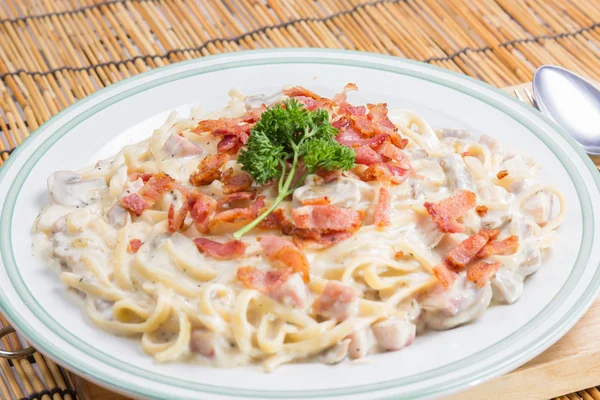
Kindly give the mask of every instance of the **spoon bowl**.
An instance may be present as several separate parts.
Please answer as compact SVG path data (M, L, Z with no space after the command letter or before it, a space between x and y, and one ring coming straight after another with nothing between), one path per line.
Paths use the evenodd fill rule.
M536 69L533 80L533 88L538 108L562 127L583 147L588 154L595 155L600 155L600 91L591 83L577 74L557 66L546 65Z

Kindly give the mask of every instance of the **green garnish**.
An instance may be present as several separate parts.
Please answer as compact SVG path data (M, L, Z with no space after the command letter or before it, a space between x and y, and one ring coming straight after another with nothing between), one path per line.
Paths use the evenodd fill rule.
M288 196L303 183L307 175L313 173L319 169L332 170L349 170L354 166L355 150L340 144L334 140L337 130L329 122L329 112L323 109L308 111L296 99L290 99L265 111L251 131L246 150L241 150L237 160L242 166L242 170L248 172L257 183L262 184L272 181L278 180L278 194L271 207L249 224L235 232L234 237L238 239L255 227L264 219ZM300 161L302 159L305 173L292 187L293 180ZM291 160L291 167L287 166Z

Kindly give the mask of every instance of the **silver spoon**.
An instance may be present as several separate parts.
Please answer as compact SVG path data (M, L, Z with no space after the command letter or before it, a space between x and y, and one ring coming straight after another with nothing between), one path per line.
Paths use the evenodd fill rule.
M537 106L541 112L548 116L567 131L584 149L590 155L600 155L600 91L588 81L575 73L557 66L546 65L537 69L534 75L533 86Z

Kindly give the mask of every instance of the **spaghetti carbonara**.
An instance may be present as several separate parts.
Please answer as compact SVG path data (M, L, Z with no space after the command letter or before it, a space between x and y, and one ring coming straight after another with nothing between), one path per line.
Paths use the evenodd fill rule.
M493 138L453 129L434 130L423 118L409 110L387 110L386 104L350 105L345 94L356 87L351 84L330 100L297 86L271 96L245 96L233 89L228 107L210 114L196 108L186 117L174 113L146 140L123 148L117 155L78 172L57 171L48 178L49 203L42 211L33 229L41 256L56 267L62 281L83 298L85 311L92 323L109 332L140 338L143 350L160 362L179 361L201 362L220 367L261 364L269 371L281 364L308 360L332 364L378 352L401 350L427 329L446 330L474 320L493 303L513 303L520 297L525 278L541 267L543 250L550 247L566 210L563 195L553 186L537 182L539 165L528 155L501 147ZM260 185L239 165L238 155L251 150L247 144L254 127L268 109L292 97L307 110L325 109L336 132L335 141L354 150L355 159L351 170L322 169L302 175L302 161L289 181L297 186L276 207L272 207L283 185L271 181ZM232 235L270 208L274 210L238 240ZM290 171L288 161L270 167Z

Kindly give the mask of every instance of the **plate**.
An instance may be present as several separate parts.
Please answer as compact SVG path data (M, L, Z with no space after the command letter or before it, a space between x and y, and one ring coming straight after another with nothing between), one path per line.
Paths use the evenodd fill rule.
M0 306L13 325L39 349L65 367L104 386L140 398L175 399L222 398L336 398L353 399L376 398L413 399L439 397L475 385L513 369L545 350L571 328L594 300L600 284L600 235L596 236L600 198L599 176L593 164L565 132L539 113L487 84L432 66L393 57L345 51L292 49L244 52L207 57L160 68L123 81L95 93L53 117L20 146L0 171ZM54 273L31 254L31 227L41 206L46 202L45 180L51 172L60 169L78 169L116 152L122 146L149 136L153 128L159 126L172 108L186 113L193 104L216 110L226 105L228 89L235 87L248 94L275 92L285 85L301 85L329 97L349 82L355 82L361 90L351 99L355 103L386 101L390 108L413 108L435 126L461 128L491 135L506 145L517 147L535 156L542 166L541 179L561 188L569 205L568 217L558 231L559 240L541 270L528 279L523 297L512 306L494 306L473 324L443 332L427 333L403 351L372 356L367 363L330 366L315 364L286 365L269 374L256 368L216 369L184 364L158 364L142 352L139 342L106 334L85 319L80 306L72 299Z

